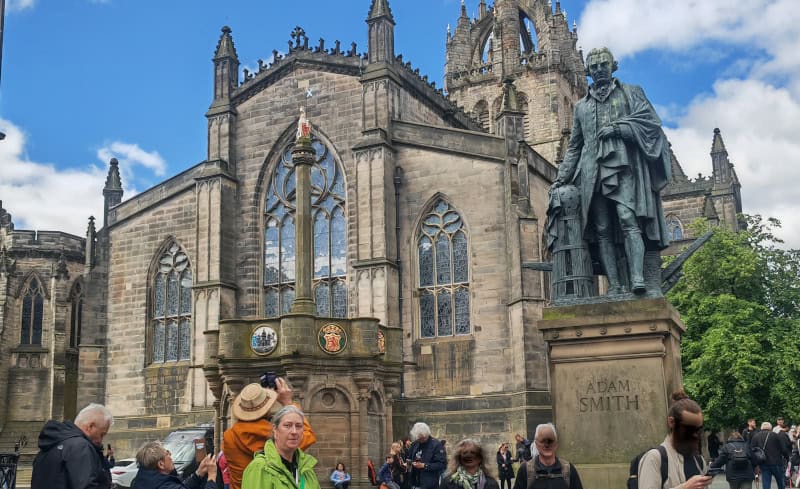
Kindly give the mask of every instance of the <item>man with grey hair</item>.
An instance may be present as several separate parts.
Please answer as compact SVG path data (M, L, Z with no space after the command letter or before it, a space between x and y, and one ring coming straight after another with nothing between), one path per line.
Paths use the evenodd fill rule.
M440 474L445 470L447 463L445 451L440 441L433 437L429 425L418 421L410 430L410 435L413 442L408 452L410 471L410 479L412 488L429 489L438 489Z
M31 489L86 489L95 488L108 489L111 484L111 476L103 455L103 439L113 424L113 417L110 411L103 405L92 403L80 411L73 422L67 421L62 423L54 420L47 421L39 436L38 443L40 451L34 459Z
M558 443L556 427L551 423L546 423L536 426L534 441L538 454L530 460L521 464L516 476L514 489L583 489L581 480L575 466L566 460L556 456Z

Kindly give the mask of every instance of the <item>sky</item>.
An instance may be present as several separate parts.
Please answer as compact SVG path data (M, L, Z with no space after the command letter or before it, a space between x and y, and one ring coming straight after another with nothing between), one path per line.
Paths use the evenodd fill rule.
M206 111L211 101L213 66L211 60L223 25L230 25L242 67L256 68L258 58L268 60L274 48L285 53L292 29L300 24L314 45L321 36L329 47L338 38L344 47L357 41L360 53L366 50L366 18L371 0L285 2L276 0L7 0L0 91L0 129L8 136L0 144L0 199L19 229L60 230L84 236L89 215L101 217L103 186L110 157L119 159L126 199L204 160L206 153ZM570 24L577 22L580 46L586 54L592 47L609 46L620 62L619 79L642 86L659 112L680 163L689 177L711 174L710 148L714 128L718 126L740 179L745 212L778 218L784 225L777 233L791 248L800 248L800 200L795 187L800 181L800 14L795 0L561 0ZM456 25L461 0L390 0L396 23L396 52L442 86L447 24ZM479 0L465 0L469 15L476 14Z

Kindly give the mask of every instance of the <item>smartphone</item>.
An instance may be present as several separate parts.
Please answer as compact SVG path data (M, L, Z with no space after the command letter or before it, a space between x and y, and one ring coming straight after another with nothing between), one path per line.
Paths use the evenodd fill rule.
M207 455L207 450L205 444L205 439L199 438L194 440L195 454L195 459L199 464Z
M706 471L704 475L708 475L709 476L714 477L717 475L722 474L726 471L724 467L713 468L709 466L708 466Z

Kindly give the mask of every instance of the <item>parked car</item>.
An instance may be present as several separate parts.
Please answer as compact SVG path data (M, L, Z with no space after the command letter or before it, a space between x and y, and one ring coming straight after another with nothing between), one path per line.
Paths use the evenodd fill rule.
M184 474L185 469L195 466L195 439L206 439L208 453L213 453L213 427L202 426L197 428L177 430L169 434L162 442L165 448L170 451L177 472L184 478L191 473ZM112 489L126 489L130 488L138 471L138 467L134 459L122 459L117 462L115 467L111 469L112 477Z
M115 466L111 468L112 485L112 489L122 489L131 487L133 479L138 471L138 467L134 458L128 458L115 461Z

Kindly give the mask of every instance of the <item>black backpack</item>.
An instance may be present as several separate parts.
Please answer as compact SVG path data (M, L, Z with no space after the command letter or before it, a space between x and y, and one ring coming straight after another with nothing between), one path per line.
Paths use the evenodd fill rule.
M739 445L737 449L737 445L731 444L730 447L731 457L730 457L733 467L740 469L744 469L748 467L750 463L750 459L748 451L748 446L743 444Z
M638 475L639 465L642 457L652 449L649 449L639 454L631 460L629 473L629 477L627 481L627 489L639 489L638 480ZM666 449L663 445L655 447L659 452L661 460L660 467L661 483L660 487L662 487L668 476L668 461Z

